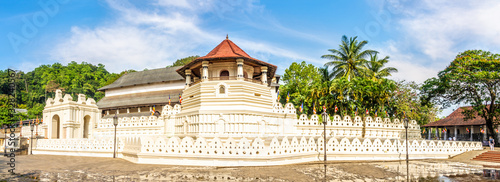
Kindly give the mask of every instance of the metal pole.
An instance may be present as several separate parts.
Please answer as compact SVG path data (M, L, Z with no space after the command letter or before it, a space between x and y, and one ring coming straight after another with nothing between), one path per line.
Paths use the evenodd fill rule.
M30 151L30 155L33 155L32 152L33 138L33 130L31 130L31 134L30 145L30 149L31 147Z
M408 120L406 120L405 133L406 131L406 158L407 174L407 182L409 182L409 162L408 147Z
M114 149L113 158L116 158L116 139L117 125L115 125L115 129L114 140Z
M326 180L326 169L327 163L326 165L327 160L326 147L326 122L328 121L324 120L323 122L324 124L324 170L325 182Z
M6 145L7 147L6 143L7 145L6 131L7 128L5 124L4 126L4 145L5 143L4 150L4 156L7 156L7 148Z
M323 146L324 152L324 181L326 181L326 176L327 166L326 161L327 163L327 155L326 150L327 152L326 146L327 148L326 143L327 143L326 140L327 140L326 135L326 126L328 118L328 114L326 113L326 109L324 106L324 112L321 114L322 116L324 128L324 134L323 132L324 140L324 148Z

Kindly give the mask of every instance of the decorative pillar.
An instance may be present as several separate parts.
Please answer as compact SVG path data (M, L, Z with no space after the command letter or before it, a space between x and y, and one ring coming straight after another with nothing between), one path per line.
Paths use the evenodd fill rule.
M431 136L432 128L431 127L427 128L429 129L428 134L428 140L431 140Z
M116 113L117 114L119 114L119 108L117 108Z
M127 108L127 113L130 113L130 108Z
M487 133L487 129L486 125L483 125L483 131L484 129L483 138L484 140L488 140Z
M237 64L237 79L239 80L243 80L244 78L243 64L244 60L242 59L238 59L236 60Z
M140 114L141 110L141 107L138 107L138 111Z
M446 127L444 127L445 132L444 133L444 140L447 140L447 133L448 131Z
M438 127L435 127L435 135L437 139L441 138L439 136L438 130Z
M75 129L74 126L69 126L68 128L70 131L70 137L68 138L74 138L75 133Z
M193 81L196 82L199 80L199 77L193 77Z
M185 69L186 79L186 87L190 87L189 86L191 82L191 71L192 70L188 69L186 71Z
M109 115L109 110L106 110L106 115Z
M202 80L204 81L208 81L208 67L209 61L203 61L202 64Z
M261 69L262 74L261 77L262 84L266 84L267 86L267 74L268 68L266 66L262 66Z
M454 137L456 140L457 136L457 126L454 126Z
M470 136L470 141L473 141L473 139L474 127L475 126L471 125Z

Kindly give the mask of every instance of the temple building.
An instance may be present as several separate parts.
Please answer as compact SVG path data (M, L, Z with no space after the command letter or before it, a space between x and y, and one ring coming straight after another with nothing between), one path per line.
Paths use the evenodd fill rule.
M111 84L99 89L105 92L105 97L96 103L93 99L80 95L77 102L72 101L72 97L58 90L55 97L48 99L43 114L44 123L41 127L47 139L37 139L33 154L69 155L110 157L115 150L118 157L137 163L206 166L248 166L279 165L318 161L318 155L325 153L336 160L398 160L407 145L411 159L442 158L481 148L480 142L427 141L421 138L420 126L414 120L403 122L403 120L377 117L345 116L334 115L322 121L316 113L310 116L305 114L297 115L297 108L291 103L282 104L276 101L280 77L276 74L277 66L252 57L227 38L206 55L198 58L183 66L157 69L125 74ZM402 139L407 137L411 140L406 144Z
M120 117L143 116L149 116L154 111L161 111L165 105L169 104L172 105L179 104L179 96L181 95L185 85L185 79L174 70L180 69L179 65L178 67L171 67L134 72L125 74L111 84L98 89L105 92L105 97L98 101L97 105L101 111L102 118L106 118L112 115L118 114Z
M448 140L452 139L463 141L483 141L487 140L487 132L486 123L485 119L477 115L474 119L465 120L465 116L461 113L465 110L469 110L473 108L470 105L465 107L460 107L454 111L449 115L443 119L433 122L427 124L421 127L426 128L426 139L435 139ZM497 133L498 131L498 127L495 127Z

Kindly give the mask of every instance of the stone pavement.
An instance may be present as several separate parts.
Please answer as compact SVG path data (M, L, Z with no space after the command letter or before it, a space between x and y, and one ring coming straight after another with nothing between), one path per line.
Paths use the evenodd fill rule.
M326 180L324 176L324 168L322 162L279 166L251 167L226 167L222 168L212 167L198 167L136 164L121 159L88 157L58 156L48 155L16 156L16 175L11 175L6 171L11 168L6 164L10 158L0 157L0 179L7 181L324 181L404 181L406 177L406 161L396 161L386 162L382 161L374 162L353 161L349 162L333 162L328 164L326 172ZM453 179L453 181L475 181L486 180L479 175L482 171L482 166L465 161L441 160L417 160L410 162L410 175L414 180L425 181L436 181L440 179Z

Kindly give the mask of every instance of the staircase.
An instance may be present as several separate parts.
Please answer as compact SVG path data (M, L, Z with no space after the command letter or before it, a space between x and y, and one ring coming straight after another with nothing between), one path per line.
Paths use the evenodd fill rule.
M479 155L472 159L473 160L484 161L489 162L493 162L500 163L500 151L488 151Z

